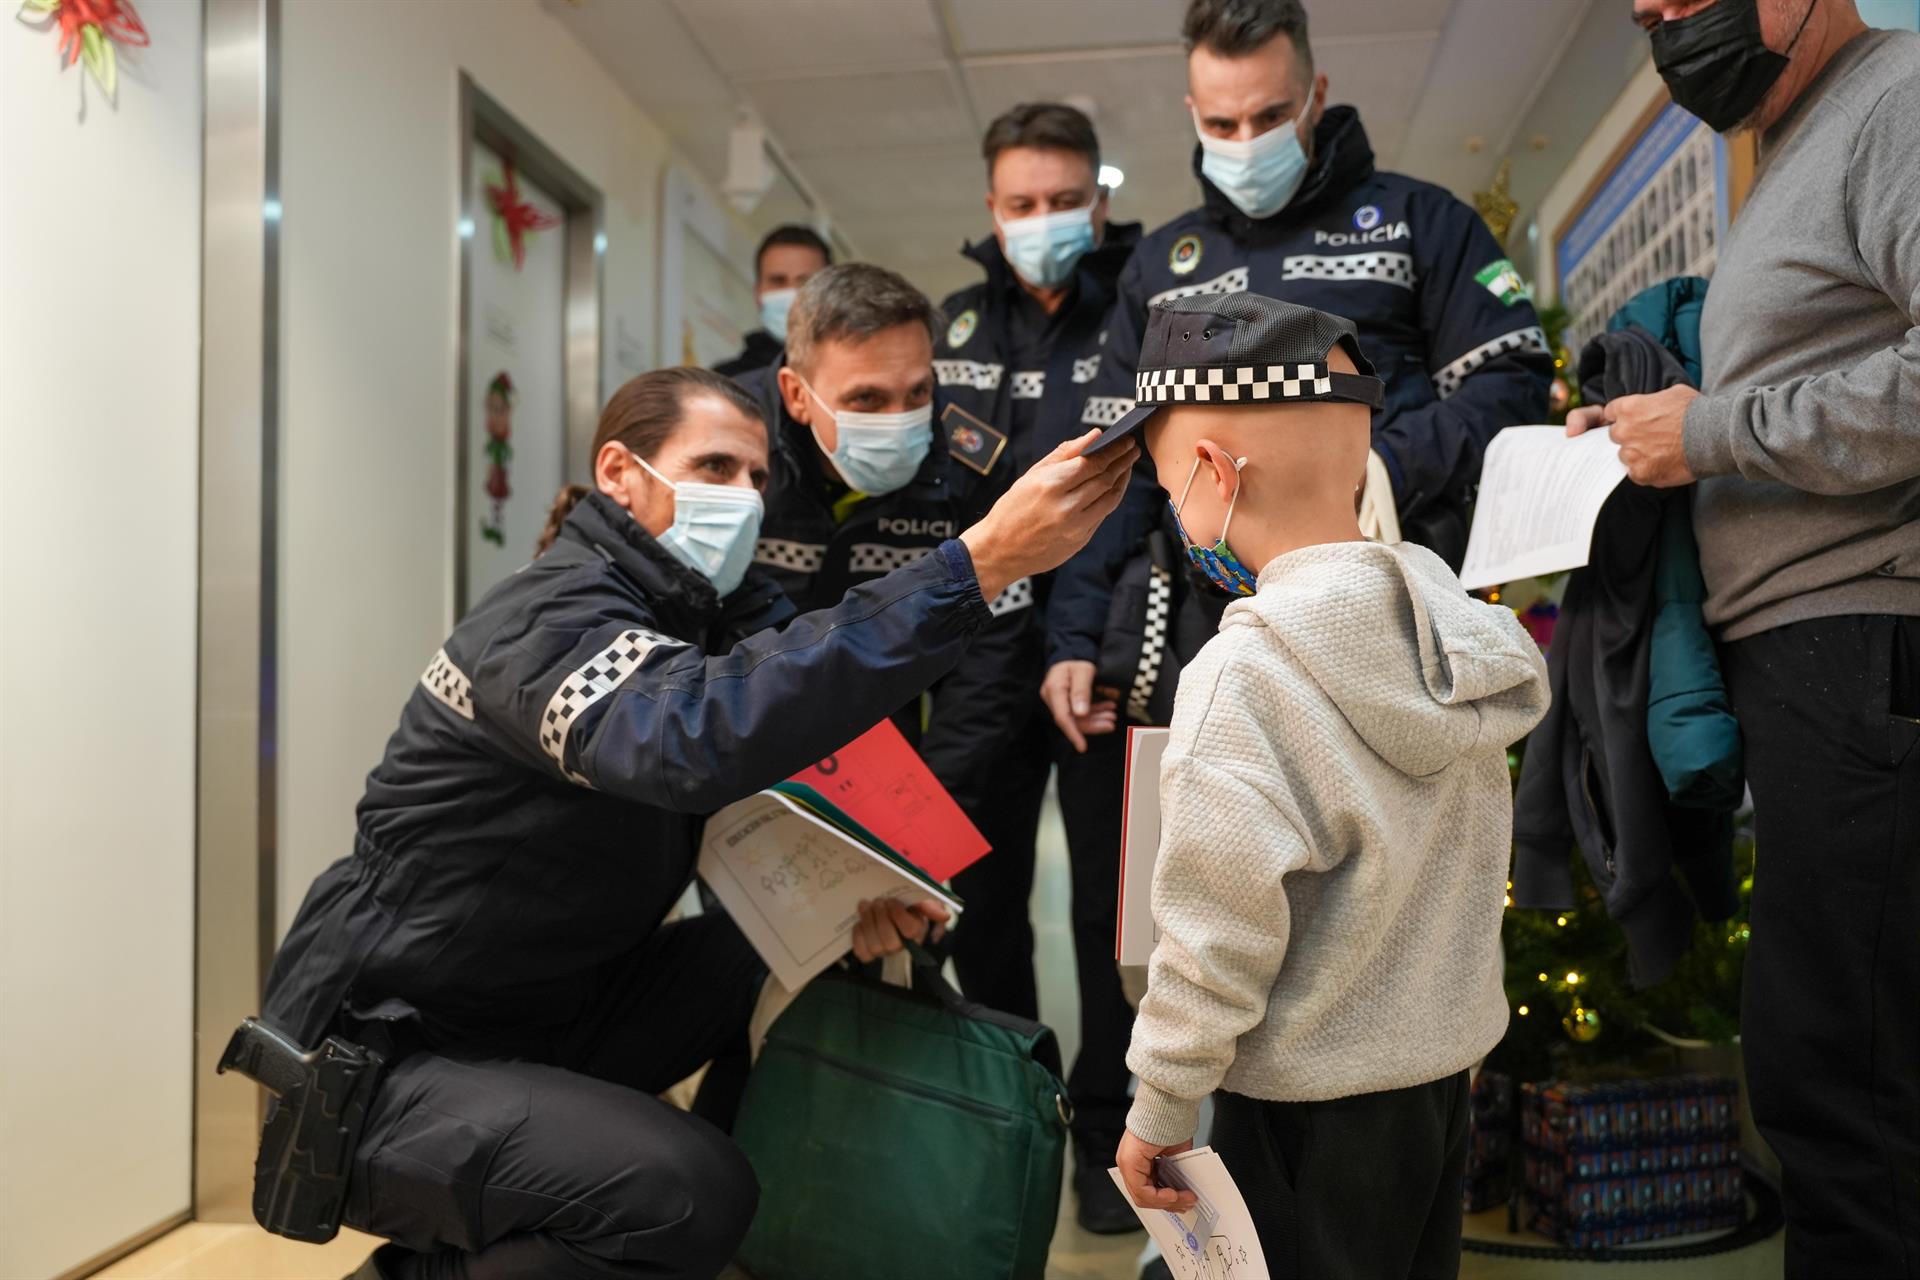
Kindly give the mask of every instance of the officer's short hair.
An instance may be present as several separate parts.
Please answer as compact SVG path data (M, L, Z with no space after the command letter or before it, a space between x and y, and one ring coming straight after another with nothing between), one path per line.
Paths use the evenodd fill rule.
M982 151L990 180L998 156L1010 148L1052 149L1070 151L1085 158L1096 175L1102 167L1098 139L1091 120L1080 110L1062 103L1023 103L1013 107L994 120L984 135Z
M764 237L756 250L755 265L755 277L757 282L765 254L772 248L778 246L793 246L811 248L821 253L825 265L831 265L833 260L830 246L820 235L810 228L795 224L787 224L775 228Z
M869 263L848 263L829 267L811 277L798 291L789 313L786 351L788 364L804 372L811 364L817 344L847 338L860 340L904 324L922 324L932 340L941 322L939 312L924 294L897 273Z
M1182 31L1185 48L1190 53L1199 46L1220 57L1233 58L1248 56L1278 35L1285 34L1310 74L1314 65L1309 43L1307 14L1301 0L1189 0Z

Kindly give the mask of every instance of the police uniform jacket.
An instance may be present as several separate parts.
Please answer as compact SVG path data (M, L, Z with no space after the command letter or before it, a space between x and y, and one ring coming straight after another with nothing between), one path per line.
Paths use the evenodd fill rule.
M991 235L965 248L962 255L982 266L986 278L947 297L941 309L950 322L936 345L934 366L938 388L938 427L954 461L956 482L972 518L984 513L1012 482L1063 441L1086 431L1078 424L1088 390L1100 365L1106 315L1115 299L1118 276L1141 235L1140 223L1108 223L1101 245L1083 255L1076 267L1074 289L1056 315L1037 321L1016 311L1039 312ZM1028 342L1016 336L1024 328Z
M713 366L715 372L736 379L777 362L784 353L784 342L764 330L753 330L745 336L743 348L738 355Z
M936 443L909 484L885 495L860 495L828 474L810 428L787 414L776 380L783 356L774 365L742 377L739 383L756 399L769 426L773 471L755 562L799 610L829 609L856 587L929 556L973 521L962 519L952 475L959 469ZM960 661L933 686L923 729L917 688L905 705L888 709L943 785L964 805L986 802L991 790L992 740L1004 710L999 677L1037 642L1028 623L1033 587L1022 578L989 603L990 618Z
M1542 420L1552 367L1546 339L1524 284L1476 212L1438 186L1376 169L1369 142L1353 107L1329 107L1315 133L1315 157L1298 193L1282 211L1264 220L1249 219L1200 174L1200 150L1193 156L1204 204L1143 238L1120 276L1101 361L1082 416L1086 426L1111 424L1132 407L1136 363L1147 311L1154 303L1197 294L1250 291L1338 314L1355 321L1364 349L1386 384L1384 406L1373 416L1373 445L1390 471L1402 532L1457 566L1464 554L1469 507L1487 442L1502 427ZM1070 597L1055 614L1082 628L1077 635L1055 634L1052 657L1093 657L1105 591L1101 586L1137 545L1166 496L1150 483L1137 483L1124 509L1055 585Z
M550 551L488 593L450 635L415 687L358 808L355 850L316 879L270 971L266 1020L306 1044L332 1026L401 1020L426 1044L466 1042L537 1056L595 997L603 968L649 937L691 880L703 815L774 783L833 751L952 669L990 618L964 547L949 541L908 567L862 584L834 609L797 616L775 583L756 573L726 599L657 544L617 505L596 492L573 509Z

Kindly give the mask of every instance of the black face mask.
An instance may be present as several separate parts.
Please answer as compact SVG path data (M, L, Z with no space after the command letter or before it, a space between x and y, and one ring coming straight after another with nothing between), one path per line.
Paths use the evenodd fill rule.
M1752 113L1789 63L1790 56L1815 7L1811 2L1785 54L1773 51L1764 44L1756 0L1719 0L1707 8L1685 18L1660 23L1651 32L1652 58L1675 103L1723 134L1733 129Z

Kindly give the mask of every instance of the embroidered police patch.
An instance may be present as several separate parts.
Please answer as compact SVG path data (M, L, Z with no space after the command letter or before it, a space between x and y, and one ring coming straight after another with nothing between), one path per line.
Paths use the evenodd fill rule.
M1476 273L1475 279L1504 304L1510 306L1519 301L1531 301L1530 289L1510 260L1503 258L1489 264Z
M1203 250L1203 244L1199 235L1189 234L1181 237L1172 246L1169 256L1169 268L1175 275L1185 275L1191 273L1199 264Z
M1008 436L956 405L949 405L942 414L941 422L948 436L950 454L956 461L983 476L989 474L1002 455L1008 441Z
M953 320L947 332L947 340L949 348L958 348L965 345L977 328L978 318L976 311L969 309Z
M1369 204L1361 206L1353 213L1353 221L1356 228L1363 231L1371 230L1378 225L1381 215L1378 206Z

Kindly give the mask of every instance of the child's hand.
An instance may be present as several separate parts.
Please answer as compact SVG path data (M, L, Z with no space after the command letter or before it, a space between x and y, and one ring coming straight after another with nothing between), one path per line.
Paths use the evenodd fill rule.
M1153 1179L1153 1162L1158 1156L1177 1154L1193 1148L1191 1139L1173 1146L1163 1147L1147 1143L1128 1130L1119 1144L1116 1159L1127 1193L1135 1205L1142 1208L1167 1210L1178 1213L1192 1209L1198 1201L1192 1193L1157 1186Z

